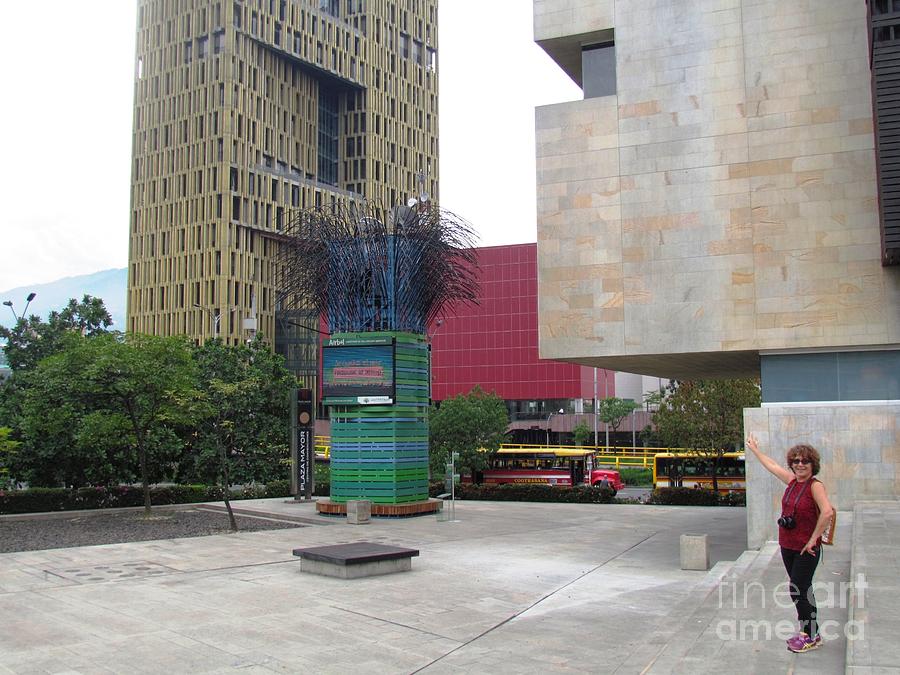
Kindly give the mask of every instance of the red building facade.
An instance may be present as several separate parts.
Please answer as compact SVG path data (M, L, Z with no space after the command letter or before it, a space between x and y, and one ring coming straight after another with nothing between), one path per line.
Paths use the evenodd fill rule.
M478 305L454 304L430 330L432 349L432 399L438 402L469 391L477 385L487 392L494 392L506 401L510 412L511 428L523 432L516 434L520 442L543 442L548 423L556 441L558 433L570 431L581 419L591 425L590 406L595 394L593 368L539 358L538 351L536 243L479 248L480 294ZM597 393L600 397L616 395L613 372L597 369Z

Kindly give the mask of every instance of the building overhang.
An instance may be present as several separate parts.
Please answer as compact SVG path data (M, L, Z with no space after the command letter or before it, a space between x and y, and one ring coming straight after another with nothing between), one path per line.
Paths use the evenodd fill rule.
M543 358L554 358L585 366L675 380L708 379L758 378L760 374L760 360L758 351L732 351L734 352L663 354L622 355L617 356L570 358L563 359L542 355Z
M326 69L315 63L304 59L293 53L264 41L252 35L245 33L246 37L260 46L283 58L289 62L296 65L300 70L333 89L342 90L364 91L366 87L362 84L346 77L337 72Z
M614 41L614 28L609 28L576 35L564 36L535 41L579 87L583 87L582 68L582 49L587 46L604 44Z

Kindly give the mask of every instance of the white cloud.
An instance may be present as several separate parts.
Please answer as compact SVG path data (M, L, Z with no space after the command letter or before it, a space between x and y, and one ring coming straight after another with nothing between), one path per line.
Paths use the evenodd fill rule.
M63 0L50 0L39 3L9 3L5 5L0 47L0 80L5 88L4 105L0 111L0 126L3 130L3 160L1 168L3 264L0 268L0 289L39 283L68 275L124 266L127 262L132 84L136 3L119 0L92 0L86 3Z
M0 164L0 219L4 262L0 267L0 290L127 265L130 165L136 2L123 0L45 0L41 2L4 3L0 40L0 79L4 88L4 105L0 110L0 126L3 130L3 160ZM532 41L532 1L443 0L440 4L439 56L441 157L441 204L472 222L485 245L535 240L535 198L533 109L537 105L580 98L579 90Z

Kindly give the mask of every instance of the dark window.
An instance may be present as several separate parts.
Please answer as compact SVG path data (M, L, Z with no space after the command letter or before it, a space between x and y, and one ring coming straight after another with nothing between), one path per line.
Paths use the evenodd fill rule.
M762 398L764 403L775 402L843 401L854 400L891 400L900 399L900 350L886 351L870 351L771 355L760 356L761 370Z
M876 16L891 13L900 12L900 0L875 0L871 3L872 7L872 14Z
M318 118L318 180L329 185L338 185L339 139L339 110L338 97L335 93L322 90L319 95Z
M335 17L339 17L339 10L340 0L319 0L319 9Z
M616 93L616 67L615 48L613 43L606 43L601 45L590 45L582 48L582 86L584 98L591 98L612 95Z

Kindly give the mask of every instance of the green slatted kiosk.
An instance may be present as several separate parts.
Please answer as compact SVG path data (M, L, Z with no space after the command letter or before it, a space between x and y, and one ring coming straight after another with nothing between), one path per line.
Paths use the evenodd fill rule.
M387 332L337 333L323 342L322 402L330 408L331 428L331 501L336 505L352 500L371 500L376 516L381 510L376 506L428 502L428 454L429 354L426 336L414 333Z

